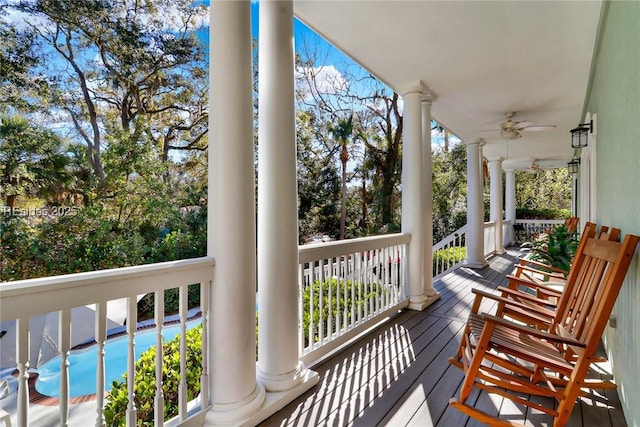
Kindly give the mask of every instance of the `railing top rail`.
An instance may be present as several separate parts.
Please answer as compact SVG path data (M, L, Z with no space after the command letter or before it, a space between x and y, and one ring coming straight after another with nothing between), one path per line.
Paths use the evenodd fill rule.
M394 234L375 236L345 240L299 246L299 262L303 263L315 261L321 259L326 259L339 256L396 245L408 244L411 239L411 235L407 233L397 233Z
M0 314L0 321L11 320L20 317L47 313L64 309L148 293L158 290L212 280L212 270L216 261L211 257L198 258L80 273L0 283L0 303L2 307Z
M563 224L565 220L563 219L516 219L515 221L516 223L531 224Z
M467 223L461 227L442 239L433 246L433 251L439 250L446 245L454 241L462 235L466 233L467 229Z

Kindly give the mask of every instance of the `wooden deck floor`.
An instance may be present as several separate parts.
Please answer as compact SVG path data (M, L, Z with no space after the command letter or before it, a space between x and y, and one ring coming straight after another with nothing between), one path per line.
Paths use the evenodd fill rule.
M404 311L381 327L330 359L311 368L320 374L319 384L261 424L261 426L358 426L362 427L383 426L422 426L453 427L482 425L447 406L449 398L457 395L463 376L461 371L448 363L447 359L455 353L472 299L471 288L495 289L498 285L505 284L504 274L511 272L513 264L519 255L518 250L511 247L507 254L491 257L489 266L481 271L460 268L433 283L442 296L440 300L423 312ZM576 404L568 426L627 427L616 391L596 391ZM476 388L470 402L478 408L506 419L534 426L552 426L551 417L486 393L478 393ZM607 363L602 363L594 374L610 377Z

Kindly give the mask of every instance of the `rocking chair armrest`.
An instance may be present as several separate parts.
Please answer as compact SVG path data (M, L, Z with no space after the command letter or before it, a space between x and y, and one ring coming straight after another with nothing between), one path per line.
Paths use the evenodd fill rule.
M515 307L530 311L535 311L535 315L539 315L547 318L551 321L554 317L554 313L543 307L521 302L507 297L503 295L499 295L477 289L471 289L478 299L478 297L491 299L499 303L503 303L507 306ZM522 297L534 304L538 303L541 304L548 303L548 301L537 298L535 296L523 295L518 294L513 296ZM519 291L508 290L514 292L514 293Z
M526 265L516 264L516 268L518 271L517 275L523 270L530 272L535 273L552 278L565 279L568 273L556 271L546 271Z
M516 282L521 285L535 289L542 289L546 292L550 294L555 294L559 297L562 293L557 290L549 287L544 284L534 282L526 278L522 277L514 276L509 274L505 276L511 282ZM510 289L515 289L514 287Z
M560 336L555 334L546 332L524 325L510 321L506 319L489 314L484 313L480 315L484 321L510 329L551 342L569 345L582 348L586 347L586 344L582 342L572 338Z
M525 258L521 258L519 263L514 265L517 267L520 266L524 266L531 265L551 270L551 271L559 273L567 274L570 272L567 270L561 269L556 267L550 266L541 262L530 259Z

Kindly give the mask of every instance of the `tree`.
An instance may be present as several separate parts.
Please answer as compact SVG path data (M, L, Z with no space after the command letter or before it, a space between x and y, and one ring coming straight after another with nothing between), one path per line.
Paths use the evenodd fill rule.
M341 206L340 229L339 240L345 239L346 218L347 212L347 165L349 157L348 145L352 143L354 138L354 132L353 113L347 118L338 118L336 125L329 125L328 131L333 136L335 141L340 147L340 154L339 156L341 164Z
M34 52L35 44L35 37L33 33L28 31L20 31L14 26L7 23L3 17L7 5L0 5L0 113L8 114L13 113L15 109L28 111L36 109L39 103L35 102L36 94L43 95L46 91L46 80L39 75L30 73L40 63L39 58Z
M123 0L97 0L82 2L36 0L19 3L18 9L41 24L32 29L47 47L43 54L57 53L57 58L48 62L42 69L55 89L52 96L52 103L67 113L79 140L85 144L92 169L104 191L107 174L103 159L104 148L119 141L107 141L105 128L118 129L136 139L136 143L151 145L163 162L168 162L170 150L203 150L206 146L207 118L207 73L203 47L194 34L205 15L205 7L186 0L159 0L151 2L130 2Z
M59 202L71 178L66 168L70 159L64 154L60 137L50 130L31 125L25 118L16 116L1 116L0 121L0 184L1 182L0 194L9 208L15 208L18 197L23 196L40 196Z
M516 173L516 205L518 208L531 209L571 209L571 177L566 167L565 168L547 169L539 170L534 173L526 171L520 171Z
M433 150L432 161L433 221L433 228L434 244L461 226L466 223L466 146L460 143L448 147L444 146Z
M297 157L298 163L298 197L299 201L298 214L301 243L309 236L320 233L332 236L340 235L340 224L336 207L339 201L340 181L333 159L323 149L326 145L318 142L326 138L317 122L317 118L312 111L298 111L296 117Z

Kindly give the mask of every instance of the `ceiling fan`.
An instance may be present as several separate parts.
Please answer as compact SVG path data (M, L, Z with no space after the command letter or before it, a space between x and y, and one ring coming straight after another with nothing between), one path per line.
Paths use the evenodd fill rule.
M512 120L515 115L515 112L506 112L505 116L507 120L501 123L500 129L488 130L492 132L499 132L502 137L508 140L522 138L521 131L537 131L554 130L557 125L537 125L533 122L527 121L518 121Z

